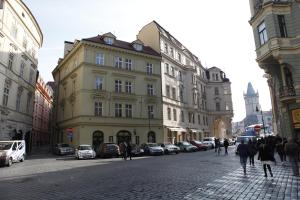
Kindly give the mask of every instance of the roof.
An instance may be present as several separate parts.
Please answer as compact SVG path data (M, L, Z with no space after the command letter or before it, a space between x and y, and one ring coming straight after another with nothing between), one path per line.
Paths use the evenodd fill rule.
M94 37L82 39L83 41L87 41L92 42L109 46L116 47L129 50L136 52L147 54L155 56L159 56L161 55L150 47L148 46L143 46L143 47L142 51L138 51L133 47L132 43L127 42L119 40L116 39L112 45L106 44L103 39L104 39L103 35L99 35Z
M247 91L246 95L248 96L252 96L256 95L256 94L250 81L248 84Z

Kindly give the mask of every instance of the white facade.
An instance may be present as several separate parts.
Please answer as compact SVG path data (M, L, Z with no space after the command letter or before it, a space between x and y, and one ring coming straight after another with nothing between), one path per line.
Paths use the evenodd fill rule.
M15 136L16 132L20 133L24 136L32 131L32 126L33 104L38 61L37 56L38 49L41 47L43 38L42 33L33 15L23 2L19 0L2 0L0 6L0 60L0 139L9 139Z

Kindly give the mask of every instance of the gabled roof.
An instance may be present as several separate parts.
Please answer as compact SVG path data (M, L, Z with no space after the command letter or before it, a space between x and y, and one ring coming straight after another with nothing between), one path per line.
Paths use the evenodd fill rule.
M143 46L143 47L142 51L139 51L135 50L132 44L127 42L115 39L114 43L111 45L106 44L103 39L104 39L104 35L99 35L94 37L82 39L83 41L87 41L92 42L109 46L116 47L120 48L137 52L142 53L143 53L155 56L159 56L161 55L150 47L148 46Z
M101 36L105 37L108 37L116 39L116 36L110 32L106 33Z

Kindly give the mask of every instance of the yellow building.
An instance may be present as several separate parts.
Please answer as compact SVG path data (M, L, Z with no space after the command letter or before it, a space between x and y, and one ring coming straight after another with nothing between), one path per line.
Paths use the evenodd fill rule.
M119 143L126 139L133 143L140 144L146 142L163 142L161 81L160 54L155 51L138 40L130 43L119 40L111 33L103 34L95 37L75 41L74 43L69 42L65 42L65 54L63 59L60 59L58 64L52 73L55 81L55 93L56 109L54 115L56 122L56 142L67 142L75 146L79 144L92 144L95 148L102 142L110 142Z

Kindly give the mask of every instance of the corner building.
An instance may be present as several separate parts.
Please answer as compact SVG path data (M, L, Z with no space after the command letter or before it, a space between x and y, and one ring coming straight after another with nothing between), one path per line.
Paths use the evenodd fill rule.
M138 39L161 54L162 58L161 64L163 124L164 141L175 142L189 140L200 140L205 136L213 136L222 138L231 137L231 120L233 116L233 110L232 106L230 82L219 68L215 67L208 69L204 68L198 58L166 30L156 22L154 21L142 27L138 35Z
M37 72L38 58L37 53L43 42L43 36L40 28L36 20L27 6L20 0L1 0L0 3L0 84L0 140L8 140L14 138L25 139L28 146L31 140L33 119L33 105Z
M300 33L300 0L250 0L251 18L249 22L253 29L256 51L258 65L265 71L270 91L273 112L274 130L275 133L285 137L294 136L300 138L300 77Z
M130 43L119 40L111 33L108 33L90 38L65 43L65 53L64 58L60 60L53 72L53 76L55 81L55 102L57 103L55 112L56 131L54 136L57 142L67 142L73 145L84 144L91 144L96 148L103 142L110 142L119 143L125 140L133 143L140 144L144 142L163 142L161 91L161 72L160 65L161 55L149 47L144 45L139 39Z

